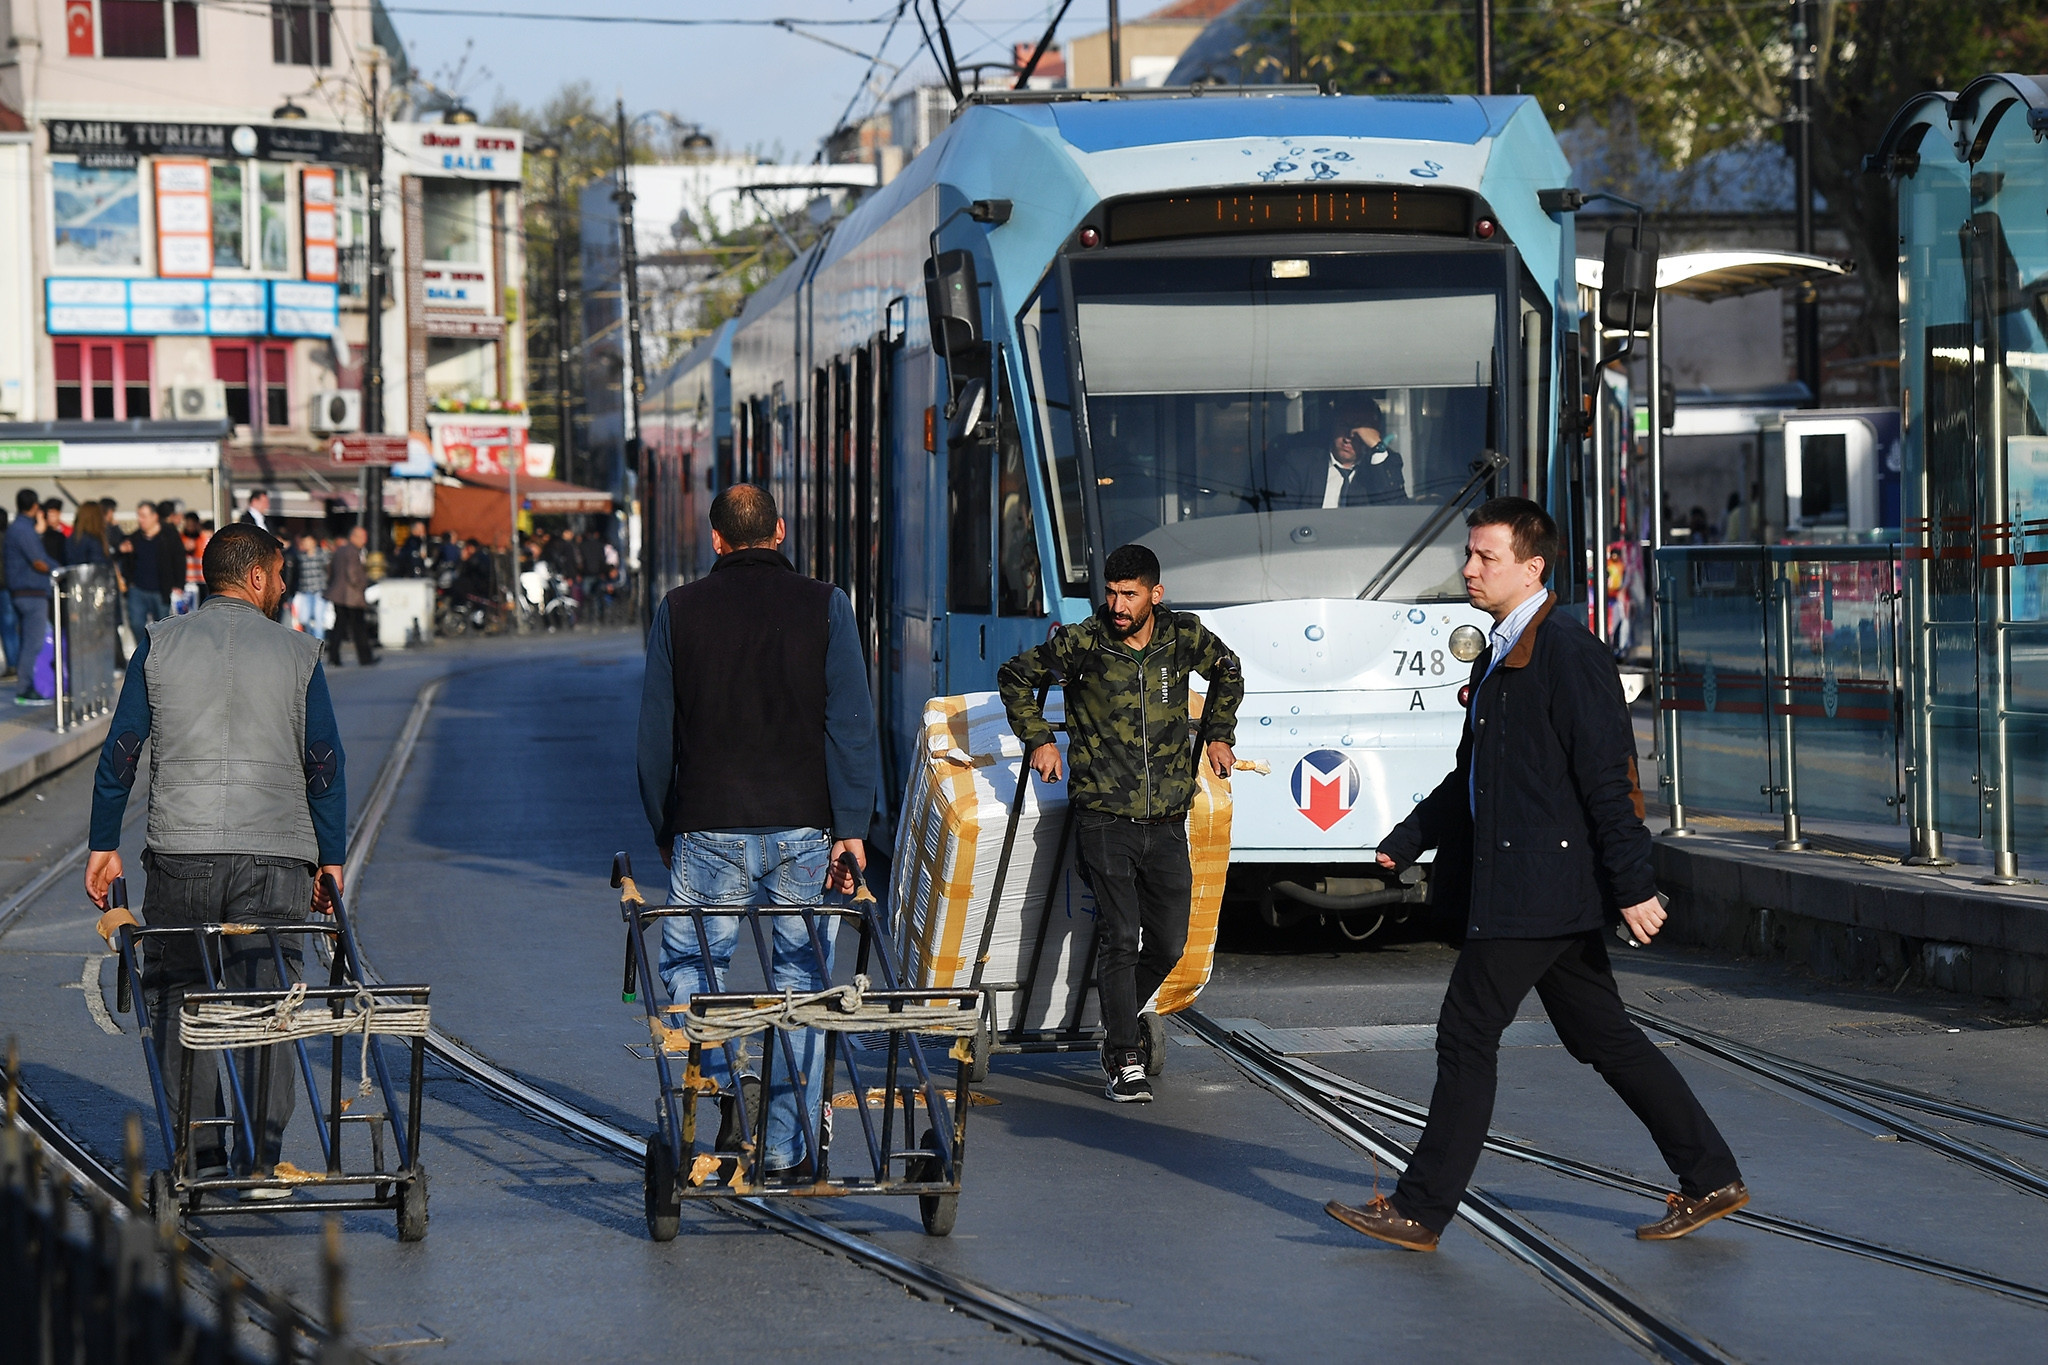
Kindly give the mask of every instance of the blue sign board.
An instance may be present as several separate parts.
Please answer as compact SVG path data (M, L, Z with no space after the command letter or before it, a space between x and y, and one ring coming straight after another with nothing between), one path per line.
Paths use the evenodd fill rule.
M187 335L329 337L338 329L338 290L335 284L294 281L52 278L46 279L46 331L51 335Z

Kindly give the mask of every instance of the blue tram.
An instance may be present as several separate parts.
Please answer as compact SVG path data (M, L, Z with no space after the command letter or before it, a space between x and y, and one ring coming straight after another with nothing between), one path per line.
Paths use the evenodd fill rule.
M1335 97L1272 87L1253 91L1024 92L971 97L945 134L650 387L643 408L643 556L656 594L708 568L708 499L733 480L765 483L786 512L793 563L848 590L867 635L892 803L898 799L926 697L992 688L1000 662L1092 609L1108 549L1140 540L1159 554L1171 605L1198 612L1244 659L1248 690L1237 750L1273 770L1235 783L1233 893L1261 897L1268 914L1365 911L1390 897L1368 867L1377 840L1448 770L1461 727L1460 686L1486 621L1463 601L1461 509L1494 492L1543 500L1576 542L1555 582L1567 602L1587 598L1571 420L1560 427L1559 374L1578 372L1571 214L1539 202L1570 170L1537 105L1527 97ZM1381 434L1357 496L1331 470L1332 436L1366 424Z

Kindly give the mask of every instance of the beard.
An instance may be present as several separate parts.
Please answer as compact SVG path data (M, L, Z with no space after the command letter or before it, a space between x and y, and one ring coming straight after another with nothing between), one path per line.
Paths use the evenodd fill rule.
M1103 623L1114 639L1121 641L1126 639L1145 626L1151 616L1151 610L1149 606L1140 614L1135 615L1126 623L1120 624L1106 604L1102 610Z

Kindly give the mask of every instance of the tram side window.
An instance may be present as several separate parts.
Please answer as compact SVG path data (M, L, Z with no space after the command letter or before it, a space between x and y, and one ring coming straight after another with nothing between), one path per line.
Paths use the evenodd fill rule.
M1027 368L1036 422L1045 450L1055 544L1059 552L1058 574L1064 594L1087 595L1088 571L1082 475L1075 439L1069 375L1065 309L1061 298L1059 274L1055 269L1027 305L1020 318L1021 349Z
M1041 617L1047 614L1043 591L1040 559L1026 459L1006 377L1004 384L999 440L998 522L999 614L1005 616Z
M949 455L948 499L949 517L948 554L948 601L951 611L972 614L990 614L992 603L991 451L984 445L970 441L954 446Z

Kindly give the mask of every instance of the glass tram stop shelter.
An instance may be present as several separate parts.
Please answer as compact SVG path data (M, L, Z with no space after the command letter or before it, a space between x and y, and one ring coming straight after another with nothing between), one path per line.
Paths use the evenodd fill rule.
M1922 94L1904 105L1864 168L1896 186L1901 275L1898 530L1770 535L1777 544L1664 548L1657 556L1659 748L1674 834L1687 831L1687 806L1781 817L1783 851L1808 847L1801 818L1904 826L1907 866L1946 867L1944 836L1980 839L1987 885L2020 885L2020 858L2048 853L2048 143L2048 77L1985 75L1961 91ZM1845 428L1838 444L1813 440L1784 460L1788 506L1800 475L1846 480L1852 505L1874 506L1886 496Z

